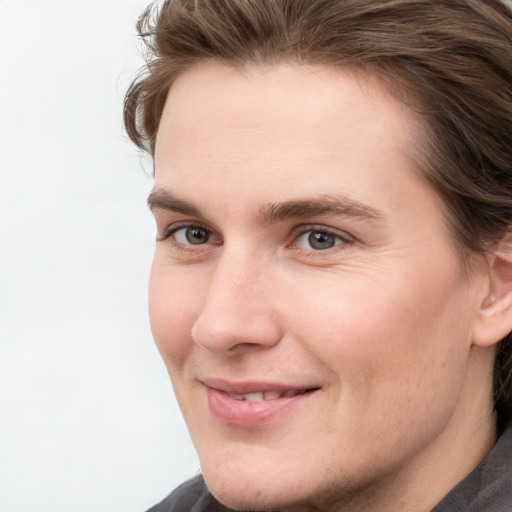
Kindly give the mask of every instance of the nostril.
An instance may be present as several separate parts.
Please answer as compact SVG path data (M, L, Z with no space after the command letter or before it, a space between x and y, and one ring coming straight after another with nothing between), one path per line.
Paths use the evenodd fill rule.
M281 329L271 314L264 313L252 314L248 312L241 314L240 311L223 315L222 320L211 311L204 311L192 327L191 335L195 343L202 346L211 352L253 351L268 347L278 343L281 338Z

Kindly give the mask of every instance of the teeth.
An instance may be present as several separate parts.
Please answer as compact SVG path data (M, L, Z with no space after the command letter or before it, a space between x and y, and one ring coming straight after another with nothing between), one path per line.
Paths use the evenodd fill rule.
M256 393L248 393L244 395L244 400L251 402L258 402L263 401L263 393L259 392L254 392Z
M264 400L275 400L281 397L282 393L278 391L265 391L263 395Z
M242 394L228 394L229 397L234 400L254 402L267 401L275 400L284 397L292 397L300 394L304 394L307 390L288 390L283 392L279 391L273 391L257 392Z
M245 400L245 399L244 395L242 395L228 394L229 398L234 399L232 400L237 400L241 401Z

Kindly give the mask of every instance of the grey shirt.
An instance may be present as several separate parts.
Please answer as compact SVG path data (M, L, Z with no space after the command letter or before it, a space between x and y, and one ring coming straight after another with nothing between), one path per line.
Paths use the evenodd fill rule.
M499 438L494 448L478 467L463 480L437 504L431 512L512 512L512 421L510 421L504 432ZM197 477L181 485L159 504L151 508L146 512L229 512L230 510L219 503L209 492L201 476Z
M431 512L512 512L512 421L510 421L493 449L474 471L449 492Z

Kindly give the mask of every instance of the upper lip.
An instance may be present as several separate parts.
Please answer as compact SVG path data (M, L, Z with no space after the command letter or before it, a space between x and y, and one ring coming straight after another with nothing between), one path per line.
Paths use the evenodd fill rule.
M233 381L229 381L221 378L207 377L199 380L208 387L229 394L235 394L240 395L250 393L254 393L272 391L278 391L282 392L294 390L309 390L321 388L319 385L311 384L302 385L288 384L266 381L241 381L237 382Z

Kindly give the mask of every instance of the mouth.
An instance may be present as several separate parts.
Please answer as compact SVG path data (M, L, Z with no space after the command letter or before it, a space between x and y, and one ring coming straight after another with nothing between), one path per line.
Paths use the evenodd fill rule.
M320 386L293 386L277 384L249 382L239 383L233 383L219 379L206 379L201 381L205 385L208 405L211 413L222 423L228 425L249 428L262 427L274 423L281 418L285 418L294 411L307 408L314 396L319 396Z
M225 393L229 398L233 400L253 402L272 401L277 400L283 398L289 398L315 391L320 388L312 388L310 389L293 389L282 391L277 390L273 390L261 392L252 392L240 394Z

